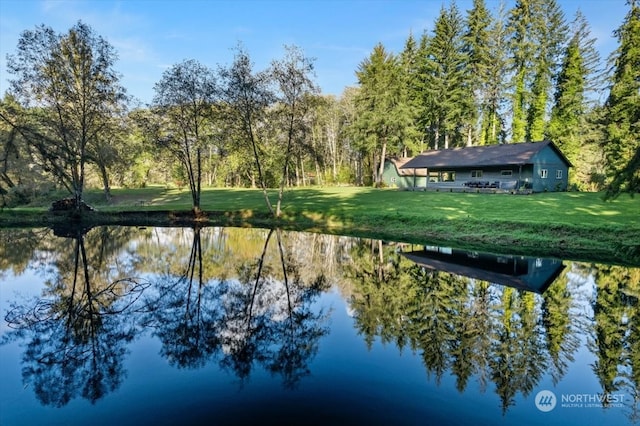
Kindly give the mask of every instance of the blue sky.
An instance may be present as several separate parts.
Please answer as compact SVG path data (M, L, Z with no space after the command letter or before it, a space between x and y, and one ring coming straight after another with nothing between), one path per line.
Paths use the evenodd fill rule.
M81 19L112 44L120 56L115 68L123 75L122 83L130 93L144 103L149 103L153 96L153 87L166 68L185 59L195 59L207 66L229 65L233 58L233 49L240 41L248 51L257 69L264 69L272 60L282 58L284 45L297 45L307 56L315 58L316 80L324 94L340 95L346 86L356 84L355 72L359 64L367 58L378 41L394 53L400 52L409 33L419 36L426 30L430 32L441 7L450 5L450 0L282 0L278 1L258 0L83 0L0 0L0 95L7 91L6 55L15 52L20 33L41 24L49 26L59 33L65 32ZM621 24L628 10L625 0L559 0L569 22L579 8L587 19L601 55L605 59L618 43L612 34ZM472 0L457 0L456 4L464 15L471 8ZM494 11L499 6L500 0L486 0L487 7ZM505 0L507 7L511 7L515 0Z

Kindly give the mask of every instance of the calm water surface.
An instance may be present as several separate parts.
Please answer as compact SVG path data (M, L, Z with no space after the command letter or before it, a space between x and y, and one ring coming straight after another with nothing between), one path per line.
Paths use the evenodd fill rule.
M640 424L640 268L460 251L454 248L413 245L306 233L234 228L160 228L100 227L88 231L36 229L0 231L0 425L281 424L615 425Z

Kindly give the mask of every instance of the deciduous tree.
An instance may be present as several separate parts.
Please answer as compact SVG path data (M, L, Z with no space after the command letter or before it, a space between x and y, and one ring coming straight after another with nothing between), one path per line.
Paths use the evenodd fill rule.
M271 87L269 74L265 72L254 72L252 62L248 53L243 47L239 46L236 50L233 63L230 67L221 69L219 73L223 80L222 89L222 95L225 127L237 143L237 148L246 150L253 159L258 178L258 183L263 192L266 204L271 214L275 217L276 213L269 198L267 190L267 182L264 167L262 136L266 129L268 108L274 104L275 96Z
M161 80L154 87L155 92L154 103L155 112L160 116L163 129L159 142L168 148L179 160L185 170L192 197L194 214L200 213L200 200L202 176L202 151L205 146L212 141L214 131L213 114L219 94L214 73L208 68L195 60L187 60L173 66L164 73Z
M289 46L283 59L279 61L274 61L271 66L271 74L278 89L277 96L277 111L281 129L285 143L283 148L284 156L282 163L283 167L279 185L278 197L275 212L275 217L280 217L282 200L285 185L287 181L289 165L292 159L292 153L304 144L311 132L309 119L312 98L320 92L313 80L313 61L304 55L300 49L294 46Z
M26 108L26 113L35 117L26 126L20 126L19 131L31 146L39 163L72 193L77 211L81 207L85 182L85 166L90 160L89 153L92 148L105 138L104 132L108 130L112 119L123 112L127 96L120 83L120 75L113 69L117 56L111 45L84 23L78 22L65 34L57 34L49 27L43 25L23 32L19 40L16 54L8 55L8 71L17 77L10 81L12 92Z

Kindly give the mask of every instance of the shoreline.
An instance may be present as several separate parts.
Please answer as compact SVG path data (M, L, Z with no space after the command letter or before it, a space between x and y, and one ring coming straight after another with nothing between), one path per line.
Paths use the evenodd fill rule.
M277 228L286 230L340 235L422 245L435 245L500 254L546 257L585 262L604 263L635 267L640 267L640 230L632 229L583 227L578 225L539 225L505 221L463 221L450 219L430 220L418 224L401 216L392 217L382 215L363 221L348 217L313 218L308 216L284 214L283 218L275 219L265 213L257 213L251 210L237 211L204 211L197 217L189 210L124 210L108 212L84 212L79 217L63 211L54 213L47 211L23 213L12 211L0 212L0 229L43 227L58 230L62 235L72 232L85 232L94 227L113 226L175 227L179 226L200 227L223 226L238 227Z

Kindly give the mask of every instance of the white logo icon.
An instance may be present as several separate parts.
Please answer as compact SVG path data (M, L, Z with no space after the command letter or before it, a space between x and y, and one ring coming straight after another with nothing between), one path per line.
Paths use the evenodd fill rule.
M535 398L535 404L538 409L543 412L548 412L554 409L556 405L557 401L555 394L551 391L547 390L542 391L538 392Z

